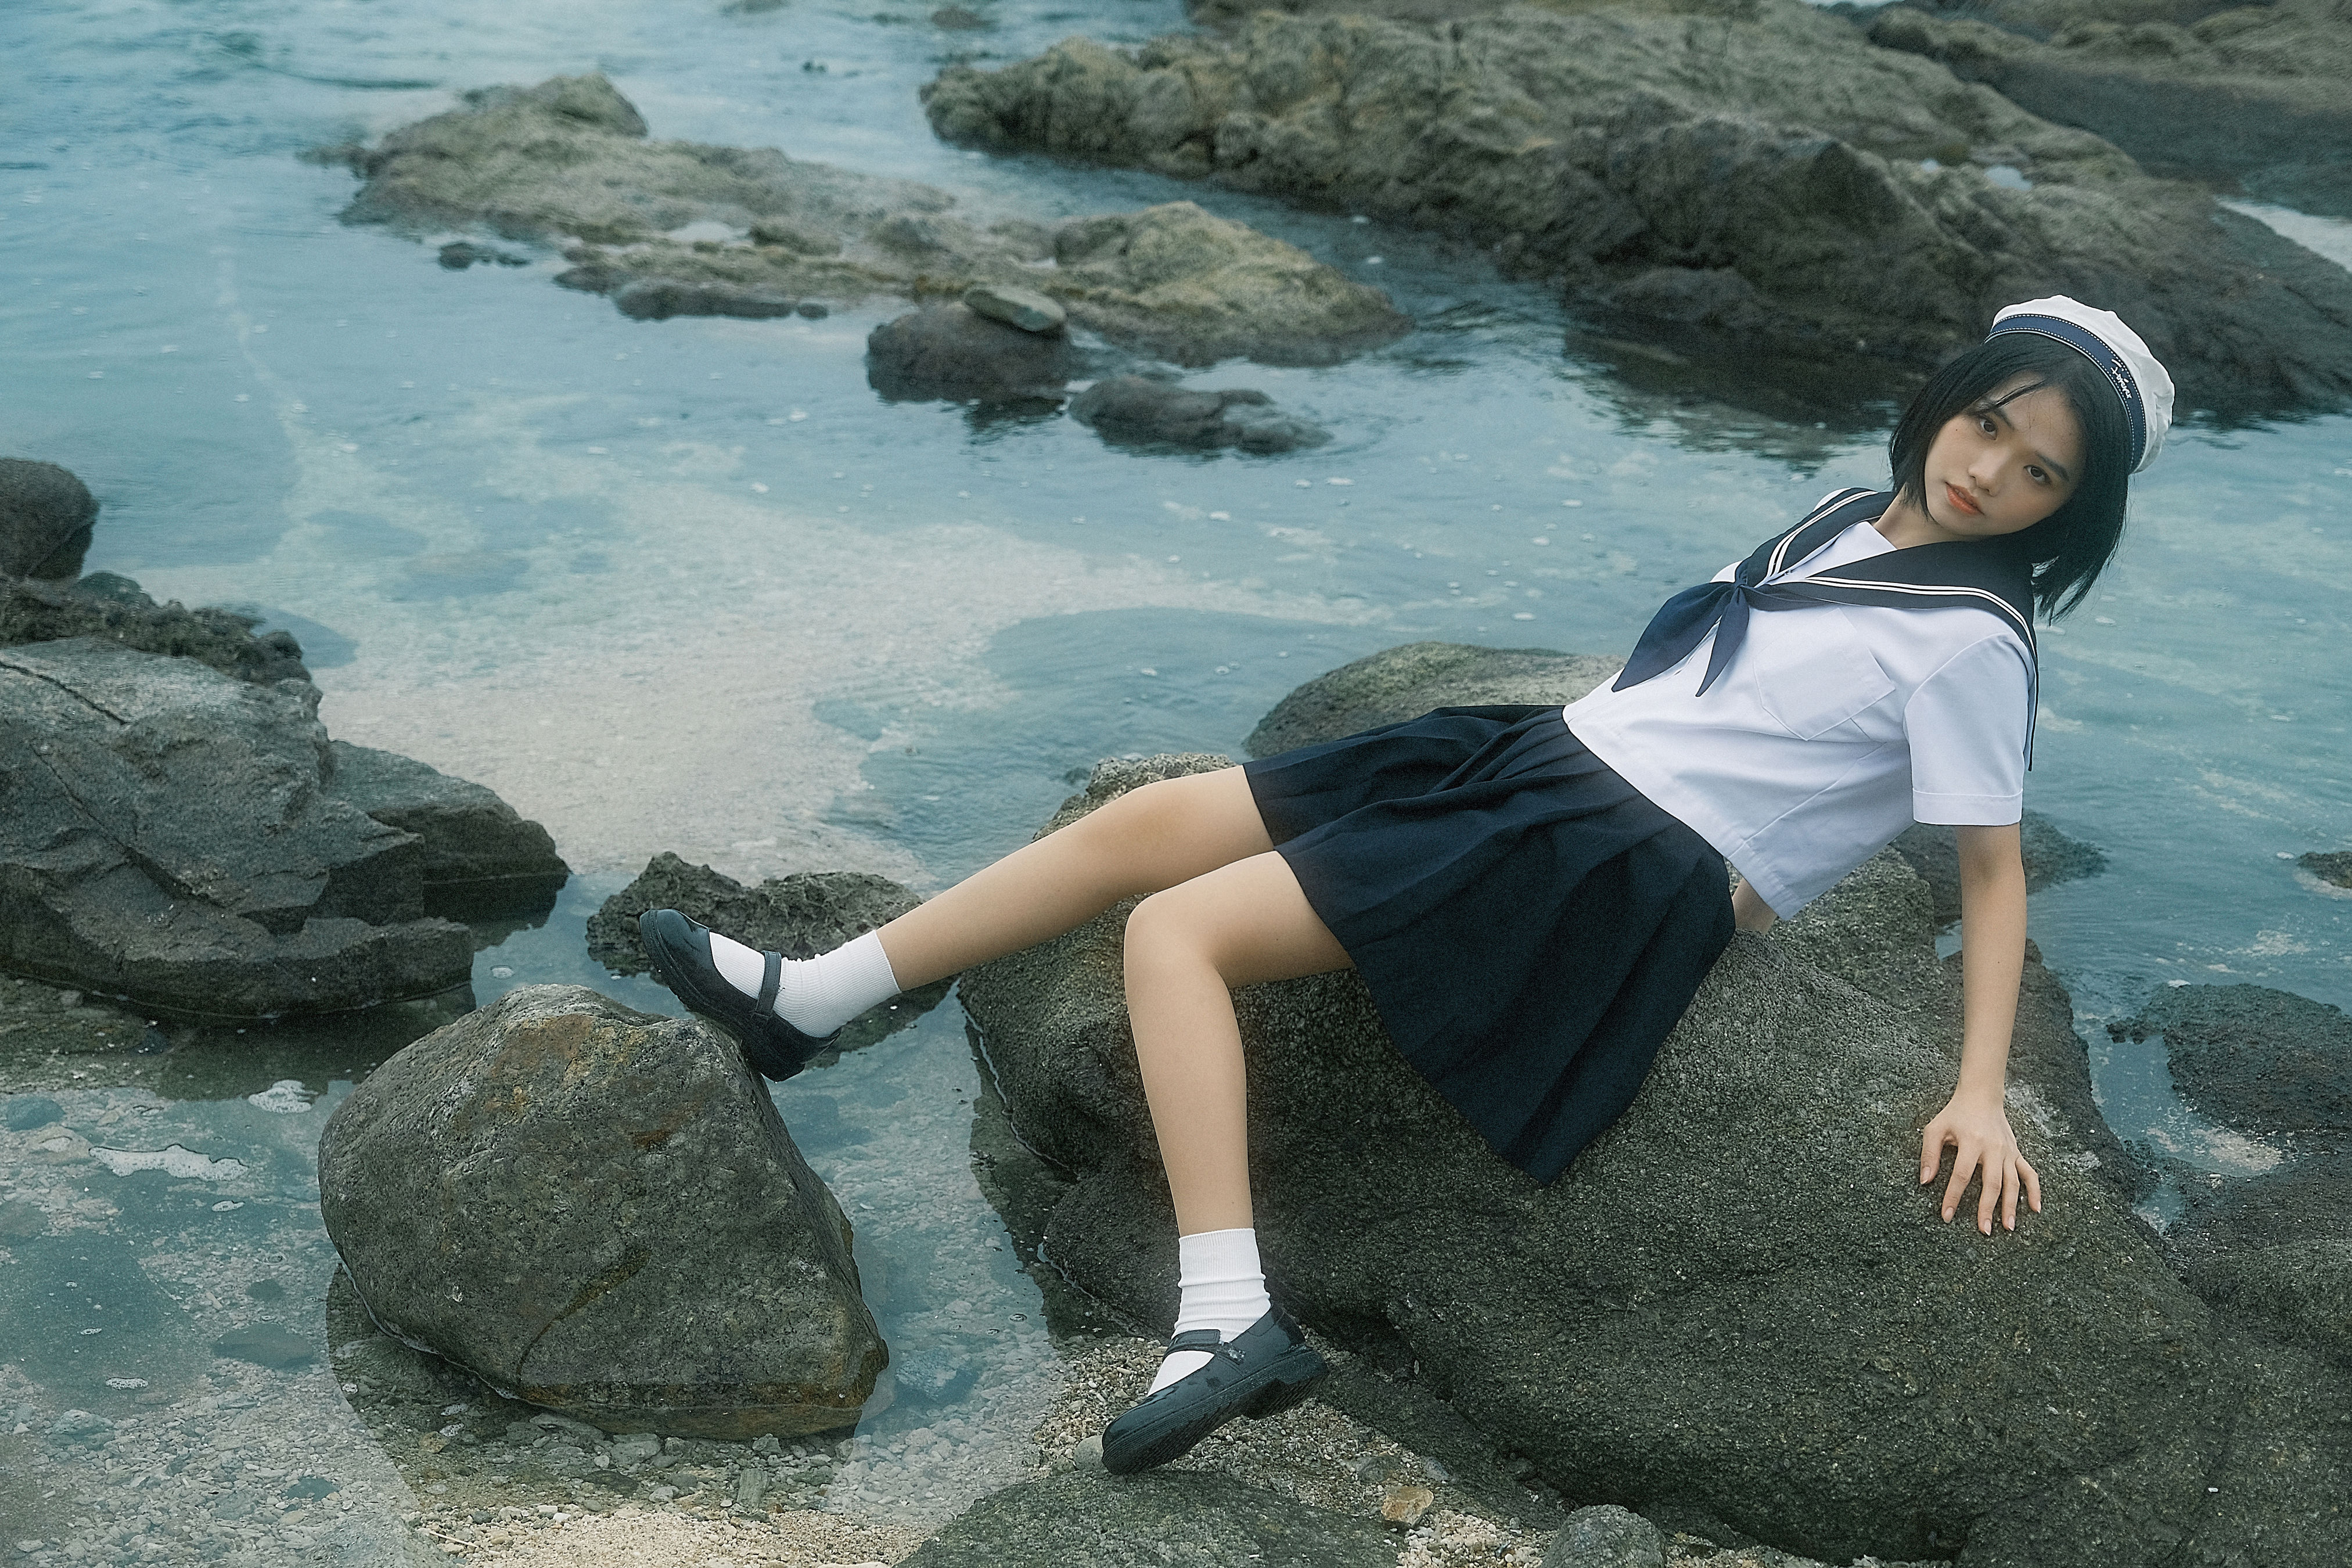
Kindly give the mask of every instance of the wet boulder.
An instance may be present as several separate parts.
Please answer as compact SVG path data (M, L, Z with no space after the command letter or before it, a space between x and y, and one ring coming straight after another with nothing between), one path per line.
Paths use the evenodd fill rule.
M91 541L100 506L79 478L57 464L23 458L0 458L0 578L70 579L78 574Z
M959 303L929 305L876 327L867 340L867 378L876 391L889 400L1005 401L1028 398L1058 399L1068 381L1084 372L1087 358L1063 335L1034 333L980 314Z
M1963 1564L2130 1563L2241 1552L2316 1568L2352 1546L2333 1500L2352 1464L2347 1380L2309 1346L2252 1342L2181 1283L2130 1207L2112 1135L2098 1122L2069 1005L2053 981L2029 989L2011 1082L2010 1116L2042 1175L2046 1210L1996 1238L1936 1218L1939 1190L1916 1184L1918 1130L1952 1092L1958 1053L1956 975L1935 957L1933 898L1900 858L1887 851L1769 936L1740 932L1675 1031L1633 1109L1550 1186L1539 1186L1497 1159L1389 1045L1361 983L1347 973L1243 990L1235 997L1248 1058L1256 1223L1276 1294L1388 1377L1425 1391L1567 1497L1717 1521L1746 1536L1822 1559L1957 1557ZM1173 1310L1174 1230L1120 993L1122 905L1066 937L966 973L961 992L1022 1140L1076 1174L1043 1224L1043 1249L1073 1281L1150 1323ZM1103 763L1055 826L1152 778L1223 765L1221 757ZM1404 649L1391 684L1407 687L1411 667L1463 653ZM1520 654L1551 661L1544 700L1566 698L1564 656ZM2291 1542L2271 1532L2286 1517L2304 1521ZM2216 1435L2262 1434L2248 1450Z
M861 872L800 873L765 880L753 889L666 851L656 854L637 878L605 901L586 925L589 954L615 974L646 974L651 969L637 930L637 919L648 909L675 908L698 922L761 950L774 950L795 961L812 958L879 927L921 902L911 890L886 878ZM833 1050L856 1049L909 1026L944 998L953 977L900 994L845 1024Z
M0 582L0 647L89 637L127 648L191 659L236 679L262 686L310 679L299 644L291 634L281 630L256 636L253 616L218 607L186 608L176 601L160 605L133 581L110 573L96 573L69 584L26 580Z
M1195 390L1141 376L1123 374L1095 383L1071 402L1070 415L1114 445L1180 447L1197 450L1234 448L1255 454L1272 454L1323 445L1330 439L1328 432L1303 419L1283 413L1264 392L1239 388Z
M524 818L489 788L439 773L423 763L390 752L332 742L328 793L383 825L417 837L421 896L426 913L457 919L542 911L550 907L570 874L543 826Z
M1979 338L1999 306L2059 291L2123 312L2174 371L2187 407L2255 410L2340 406L2352 398L2352 278L2191 185L2151 178L2111 142L2026 111L1930 59L1874 46L1853 25L1797 0L1712 6L1703 22L1680 6L1633 1L1568 7L1480 4L1433 9L1424 0L1291 0L1282 7L1213 6L1232 30L1165 37L1127 50L1076 37L999 69L951 64L923 92L934 131L950 142L1111 163L1388 219L1486 246L1513 272L1558 279L1579 311L1614 315L1676 346L1704 340L1725 363L1806 385L1853 355L1914 380Z
M405 1047L371 1075L335 1112L320 1138L320 1212L357 1292L381 1327L467 1368L498 1389L612 1432L652 1432L740 1440L825 1430L855 1423L887 1354L860 1293L849 1222L801 1157L760 1080L733 1045L697 1022L641 1015L581 986L522 988Z
M83 637L0 649L0 967L184 1016L240 1019L346 1010L463 985L470 976L471 943L465 927L425 917L420 840L330 795L330 742L316 717L319 691L303 681L260 687L199 664Z

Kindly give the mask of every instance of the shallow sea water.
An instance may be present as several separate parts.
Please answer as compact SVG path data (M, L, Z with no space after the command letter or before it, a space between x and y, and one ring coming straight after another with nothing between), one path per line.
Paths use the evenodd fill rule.
M923 4L802 1L765 13L601 1L14 0L0 15L16 87L0 100L0 449L72 467L106 503L89 567L128 574L160 597L259 606L305 642L333 732L481 781L549 827L579 876L550 920L481 953L475 994L563 979L667 1010L667 994L590 963L581 922L656 850L743 878L852 867L936 889L1018 844L1102 755L1238 748L1260 714L1299 681L1376 648L1417 637L1601 652L1627 648L1656 602L1752 546L1834 485L1879 481L1889 409L1854 398L1832 415L1724 391L1581 339L1556 300L1442 239L1133 174L971 155L931 138L915 92L949 58L1021 58L1071 33L1132 41L1182 25L1176 0L988 5L990 30L942 33ZM450 273L414 239L335 221L354 181L294 155L437 112L458 89L604 68L662 136L761 146L958 188L973 202L1052 216L1183 197L1252 222L1391 292L1419 329L1390 348L1330 369L1222 365L1189 384L1255 386L1335 430L1331 447L1286 458L1146 457L1111 450L1066 417L991 422L952 405L883 405L864 382L864 335L903 306L883 300L818 321L626 321L604 300L551 287L556 258ZM2094 601L2044 642L2046 703L2028 803L2108 855L2106 873L2036 896L2032 931L2076 998L2103 1103L2120 1131L2221 1172L2250 1159L2172 1100L2158 1046L2110 1045L2103 1027L2168 983L2242 979L2352 1005L2352 898L2296 869L2295 854L2352 845L2346 583L2352 571L2352 420L2334 417L2226 429L2191 424L2136 488L2133 531ZM414 1506L320 1357L282 1367L199 1353L228 1333L269 1322L320 1349L331 1257L307 1182L318 1126L370 1055L326 1042L169 1091L49 1086L60 1121L5 1136L5 1191L48 1217L39 1237L0 1236L0 1552L75 1534L81 1464L160 1519L195 1500L250 1553L372 1551L365 1523ZM952 1001L911 1030L778 1089L787 1123L851 1213L894 1353L952 1358L975 1375L936 1410L894 1405L845 1450L824 1506L934 1521L1028 1462L1020 1442L1052 1392L1038 1297L973 1181L966 1142L977 1079ZM300 1432L339 1489L224 1521L182 1458L241 1431L261 1445ZM67 1337L47 1282L89 1274L125 1315ZM2352 226L2259 210L2292 238L2352 260ZM91 1147L152 1152L175 1144L216 1165L116 1173ZM52 1431L69 1408L146 1423L112 1438ZM293 1448L230 1472L303 1484Z

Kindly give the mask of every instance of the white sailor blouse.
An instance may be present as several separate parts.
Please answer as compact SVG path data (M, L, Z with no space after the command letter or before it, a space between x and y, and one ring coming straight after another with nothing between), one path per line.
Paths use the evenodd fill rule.
M1707 839L1780 916L1790 916L1913 823L1999 825L2020 821L2036 690L2030 579L2007 553L1975 542L1892 548L1872 524L1893 497L1847 489L1829 496L1805 521L1661 609L1620 675L1565 709L1566 721L1585 745L1653 801Z

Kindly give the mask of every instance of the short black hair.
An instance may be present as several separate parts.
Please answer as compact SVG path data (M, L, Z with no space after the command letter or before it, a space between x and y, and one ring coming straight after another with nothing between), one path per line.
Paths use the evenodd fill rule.
M2036 605L2052 621L2077 607L2116 552L2124 525L2131 464L2129 430L2122 403L2099 369L2075 349L2035 332L2002 332L1958 355L1936 373L1907 406L1889 440L1890 463L1896 489L1916 499L1924 497L1925 463L1935 437L1951 418L1985 404L1996 388L2022 374L2035 378L2022 392L2046 386L2059 391L2074 413L2084 439L2083 469L2068 500L2041 522L1995 542L2029 563Z

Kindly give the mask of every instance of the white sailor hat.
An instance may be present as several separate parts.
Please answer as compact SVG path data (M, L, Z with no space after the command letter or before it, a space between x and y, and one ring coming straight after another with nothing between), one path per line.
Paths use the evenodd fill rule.
M2011 304L1998 312L1989 337L2010 331L2030 331L2059 341L2081 353L2104 373L2121 401L2131 439L2133 473L2147 468L2160 450L2171 423L2175 389L2169 374L2142 339L2115 313L2085 305L2063 295Z

